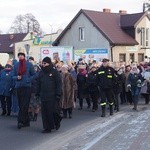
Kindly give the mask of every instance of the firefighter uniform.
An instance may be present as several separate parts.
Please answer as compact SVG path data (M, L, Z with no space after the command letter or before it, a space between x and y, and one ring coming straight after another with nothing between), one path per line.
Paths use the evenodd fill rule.
M113 87L115 70L112 67L108 66L104 66L102 65L97 71L97 82L100 89L101 102L100 104L102 108L102 113L101 117L105 117L106 105L108 102L110 110L110 115L113 115L113 106L114 102L113 97ZM105 60L103 61L110 61L107 59Z

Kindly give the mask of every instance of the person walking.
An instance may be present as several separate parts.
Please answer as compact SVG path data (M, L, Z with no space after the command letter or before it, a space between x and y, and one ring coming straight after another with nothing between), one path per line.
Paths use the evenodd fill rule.
M98 99L100 96L100 95L97 83L97 76L96 72L97 68L95 66L91 66L90 71L88 74L87 79L87 81L86 81L88 85L88 91L92 101L93 106L92 107L92 112L96 112L94 111L98 110Z
M61 69L62 83L62 89L63 93L62 91L61 103L61 107L63 111L63 118L67 118L67 114L68 114L70 119L72 118L72 112L74 105L75 101L73 100L75 100L74 96L76 95L74 94L77 87L75 78L71 75L72 74L68 72L69 67L67 66L69 65L63 65Z
M78 67L77 82L78 92L79 106L79 110L82 110L83 108L83 99L86 99L87 104L87 108L90 109L91 105L91 103L88 90L87 81L86 83L87 77L87 73L86 66L84 63L83 65L79 65Z
M26 61L25 56L25 54L21 52L18 53L19 62L18 62L14 65L13 74L13 78L15 82L16 95L17 95L19 109L18 118L18 122L17 126L19 130L20 129L23 127L27 127L30 126L30 122L28 112L29 105L30 101L31 93L31 81L35 79L36 75L33 65L28 61Z
M42 62L42 69L39 73L37 80L37 89L36 96L39 97L40 97L41 103L41 109L42 117L43 129L42 133L50 133L52 129L54 129L58 130L60 127L61 120L62 118L60 114L60 108L59 106L60 100L62 93L62 82L60 74L58 71L53 65L50 58L49 57L45 57Z
M131 67L131 69L130 73L128 77L128 84L127 86L129 90L131 90L132 95L133 105L134 105L133 110L137 110L137 107L140 93L142 85L143 79L142 75L141 75L140 71L134 63Z
M10 116L11 112L11 104L12 106L11 97L11 90L13 85L12 74L12 66L10 64L6 64L4 69L0 72L0 86L1 84L0 89L0 98L2 110L2 114L0 115L4 116L5 115Z
M113 106L114 102L113 97L113 88L114 78L115 70L111 67L109 65L109 59L104 58L102 61L102 66L100 66L100 67L97 71L97 82L100 89L100 96L101 100L100 104L102 109L102 113L101 117L105 117L106 111L106 107L107 103L109 104L110 114L111 115L113 115Z

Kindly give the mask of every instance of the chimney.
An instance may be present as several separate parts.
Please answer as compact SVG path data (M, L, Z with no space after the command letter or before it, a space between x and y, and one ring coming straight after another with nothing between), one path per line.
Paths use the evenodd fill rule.
M125 10L119 10L119 13L122 14L127 14L127 11Z
M103 12L110 13L111 11L111 9L104 8L103 11Z

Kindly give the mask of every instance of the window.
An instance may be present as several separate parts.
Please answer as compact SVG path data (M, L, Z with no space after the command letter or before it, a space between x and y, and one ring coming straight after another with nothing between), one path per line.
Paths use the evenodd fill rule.
M126 61L126 54L119 54L119 61L127 62Z
M138 56L138 61L139 63L143 61L144 61L144 54L143 53L139 53Z
M85 41L85 28L83 27L79 27L79 40L81 41Z
M150 38L149 40L150 36L149 28L147 28L146 31L146 46L149 46L150 44Z
M141 46L145 46L145 28L141 28L141 44L140 42Z
M131 62L134 62L135 61L134 54L135 53L130 53L130 58Z

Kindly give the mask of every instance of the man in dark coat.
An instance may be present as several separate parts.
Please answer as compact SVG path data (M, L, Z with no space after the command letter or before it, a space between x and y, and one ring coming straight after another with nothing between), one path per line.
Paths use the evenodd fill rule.
M50 58L49 57L45 57L42 62L42 69L39 73L37 85L37 96L40 96L41 102L41 107L43 126L43 133L47 133L51 132L52 129L54 129L58 130L60 126L61 119L62 119L59 112L59 103L62 92L62 83L60 73L54 68Z

